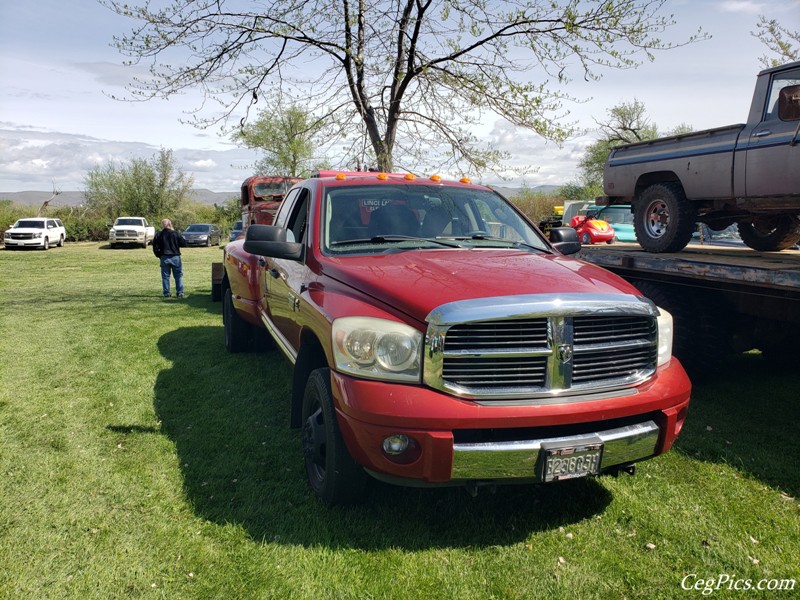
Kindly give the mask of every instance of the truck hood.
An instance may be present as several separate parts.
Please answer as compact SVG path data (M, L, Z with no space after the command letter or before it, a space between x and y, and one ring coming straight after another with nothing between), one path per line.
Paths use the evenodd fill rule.
M22 233L26 234L33 233L39 233L48 231L47 227L42 228L18 227L16 228L11 228L5 231L12 233Z
M413 251L375 256L364 256L326 259L322 272L342 284L358 290L423 322L432 310L445 303L470 299L544 293L638 294L635 288L617 276L597 266L560 255L548 255L501 249L471 249L467 250L437 250Z

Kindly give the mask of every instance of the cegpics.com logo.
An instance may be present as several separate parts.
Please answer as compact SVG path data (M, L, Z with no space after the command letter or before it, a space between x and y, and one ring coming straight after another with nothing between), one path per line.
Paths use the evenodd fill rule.
M757 580L737 578L728 574L719 574L713 577L704 578L694 574L688 574L681 580L681 589L699 591L704 596L708 596L719 590L734 591L791 591L795 590L796 581L792 579L767 579Z

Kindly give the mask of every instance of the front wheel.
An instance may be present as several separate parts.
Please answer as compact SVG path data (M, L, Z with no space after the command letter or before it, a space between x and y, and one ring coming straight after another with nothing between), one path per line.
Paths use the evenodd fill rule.
M691 203L686 197L679 183L661 183L648 186L635 203L634 226L637 240L644 250L654 253L669 252L677 252L684 248L691 239L695 224L696 212Z
M302 440L304 459L309 485L317 496L329 505L344 505L356 503L363 498L368 475L351 457L341 435L337 421L330 384L330 369L321 367L311 373L306 384L302 408Z
M580 237L581 244L584 245L590 245L591 243L591 237L589 233L587 232L583 232Z
M778 251L790 248L800 241L800 217L793 215L779 215L775 216L762 216L756 217L750 222L739 222L737 226L742 241L750 248L759 251Z
M43 250L49 250L50 246L48 237L45 237L43 243Z
M63 235L61 236L60 236L58 244L59 247L63 247L65 242L65 239Z

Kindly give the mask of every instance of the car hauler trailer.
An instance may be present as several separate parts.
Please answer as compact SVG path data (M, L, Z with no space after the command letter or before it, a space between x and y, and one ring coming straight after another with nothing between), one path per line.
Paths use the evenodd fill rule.
M637 244L616 244L612 246L584 246L578 256L582 260L601 266L620 275L632 283L645 295L673 314L675 327L674 351L692 377L699 378L709 374L726 354L759 349L771 360L797 364L800 353L800 250L787 250L781 253L760 252L744 247L726 247L707 245L689 245L678 253L653 254L645 251Z

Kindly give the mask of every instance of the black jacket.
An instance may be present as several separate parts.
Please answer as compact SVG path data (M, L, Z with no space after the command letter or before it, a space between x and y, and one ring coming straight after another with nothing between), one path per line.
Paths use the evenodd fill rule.
M166 257L180 255L180 247L185 247L186 243L184 239L179 233L172 229L164 228L155 235L152 245L154 255L158 257Z

